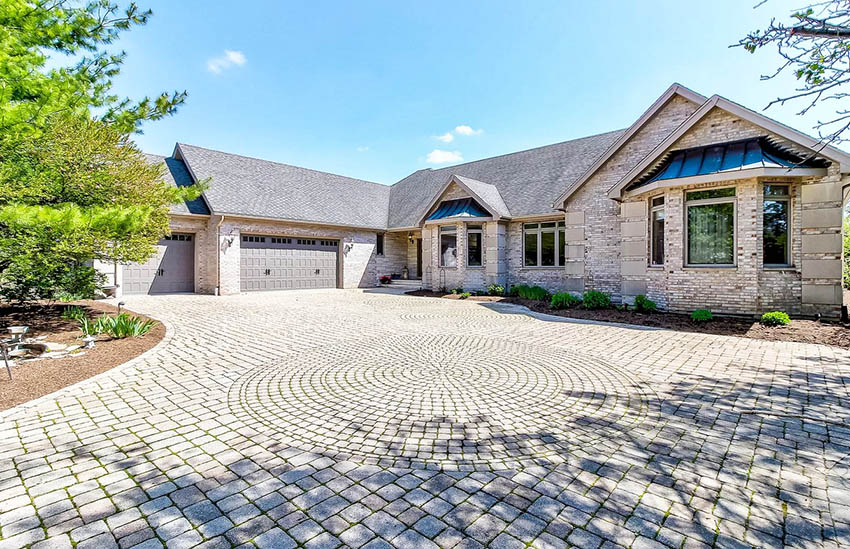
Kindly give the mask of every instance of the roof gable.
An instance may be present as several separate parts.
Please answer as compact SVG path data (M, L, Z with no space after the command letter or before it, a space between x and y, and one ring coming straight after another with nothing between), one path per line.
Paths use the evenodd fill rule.
M452 187L456 186L471 197L473 201L486 210L489 215L496 219L509 216L509 212L495 186L469 178L451 174L421 213L417 225L421 225L426 219L431 219L429 213L441 202L446 202L447 195Z
M553 199L563 188L577 177L620 136L622 130L605 133L439 169L426 169L415 172L392 186L389 211L389 228L413 228L418 226L423 213L444 186L451 174L474 180L490 186L498 192L506 210L514 219L526 216L558 213L552 206ZM482 194L482 198L496 210L501 208L495 198L491 198L483 191L475 190Z
M558 207L574 193L585 183L639 131L676 96L681 97L698 105L706 101L705 97L675 82L627 129L612 143L610 147L589 166L585 172L568 186L555 200L551 206Z
M160 163L164 164L163 177L167 184L178 187L191 185L195 182L184 163L180 159L172 157L164 157L159 155L145 154L146 160L153 164ZM169 209L170 213L184 215L210 215L210 210L203 196L203 195L192 200L176 204L172 204Z
M623 191L631 182L660 161L665 154L685 135L716 108L726 112L780 137L814 155L820 156L839 164L841 173L850 173L850 155L833 147L826 145L807 135L715 94L703 104L681 125L658 145L615 184L607 193L609 198L618 199Z

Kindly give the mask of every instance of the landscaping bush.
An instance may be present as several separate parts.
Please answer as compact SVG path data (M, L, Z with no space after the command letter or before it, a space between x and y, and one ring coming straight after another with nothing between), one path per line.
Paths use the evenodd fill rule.
M699 309L692 312L691 317L693 321L700 322L709 322L714 318L710 310L704 309Z
M85 316L77 320L80 324L80 328L82 332L84 337L93 336L97 336L100 332L100 321L94 321Z
M469 292L463 292L461 293L460 294L460 299L465 299L469 298L472 294Z
M95 321L90 333L88 333L81 319L81 325L83 328L84 335L95 335L103 333L107 334L116 339L121 339L129 337L139 337L148 333L156 323L152 320L143 320L139 317L131 316L125 312L112 317L104 313Z
M380 283L386 285L390 284L392 279L393 278L389 275L384 275L380 277Z
M790 319L787 313L775 311L769 312L763 314L760 320L761 324L765 326L777 326L786 325L790 323Z
M539 286L534 286L520 285L515 287L517 290L517 294L520 298L532 300L543 301L548 300L550 296L549 292L545 289Z
M602 292L591 290L584 292L582 300L584 308L589 309L601 309L611 307L611 301L609 296Z
M551 299L550 306L555 309L564 309L571 308L580 304L582 300L568 292L558 292L553 295Z
M451 294L456 295L464 293L464 292L463 288L458 287L451 290Z
M519 284L521 285L516 285L511 287L510 290L509 295L513 297L519 297L520 295L520 291L528 288L530 288L526 285Z
M82 307L74 305L76 306L66 306L62 312L61 317L66 320L79 320L86 317L86 312Z
M644 313L651 313L657 311L657 305L654 301L649 299L644 295L639 295L635 297L634 306L636 311Z
M503 296L505 292L505 287L497 284L491 284L487 290L488 294L492 296Z

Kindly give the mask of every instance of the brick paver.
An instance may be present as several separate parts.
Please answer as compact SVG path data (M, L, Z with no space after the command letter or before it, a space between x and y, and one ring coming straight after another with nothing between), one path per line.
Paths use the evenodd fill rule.
M303 291L222 297L186 295L126 298L128 307L162 319L169 328L166 342L140 359L45 400L3 412L0 430L0 547L228 547L248 543L258 547L768 547L781 546L832 547L850 545L850 427L847 413L850 354L835 348L574 322L531 314L512 306L340 291Z

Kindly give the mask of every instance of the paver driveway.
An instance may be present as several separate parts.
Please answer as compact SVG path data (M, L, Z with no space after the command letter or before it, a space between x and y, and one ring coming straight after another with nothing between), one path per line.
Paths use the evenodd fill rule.
M344 291L257 294L220 298L190 295L128 298L128 307L162 318L170 329L165 342L139 360L47 399L3 413L0 436L0 546L99 547L218 546L305 547L560 547L837 546L850 544L850 471L848 422L850 355L833 348L570 322L526 314L516 307Z

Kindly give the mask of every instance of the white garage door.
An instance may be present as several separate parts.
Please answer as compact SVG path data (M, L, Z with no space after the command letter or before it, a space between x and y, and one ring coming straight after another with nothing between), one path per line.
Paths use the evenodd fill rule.
M174 233L159 241L156 252L146 263L134 263L123 266L123 294L148 294L190 292L194 292L194 234Z
M241 291L252 291L325 288L337 288L338 240L314 238L293 238L256 235L242 235L240 261Z

